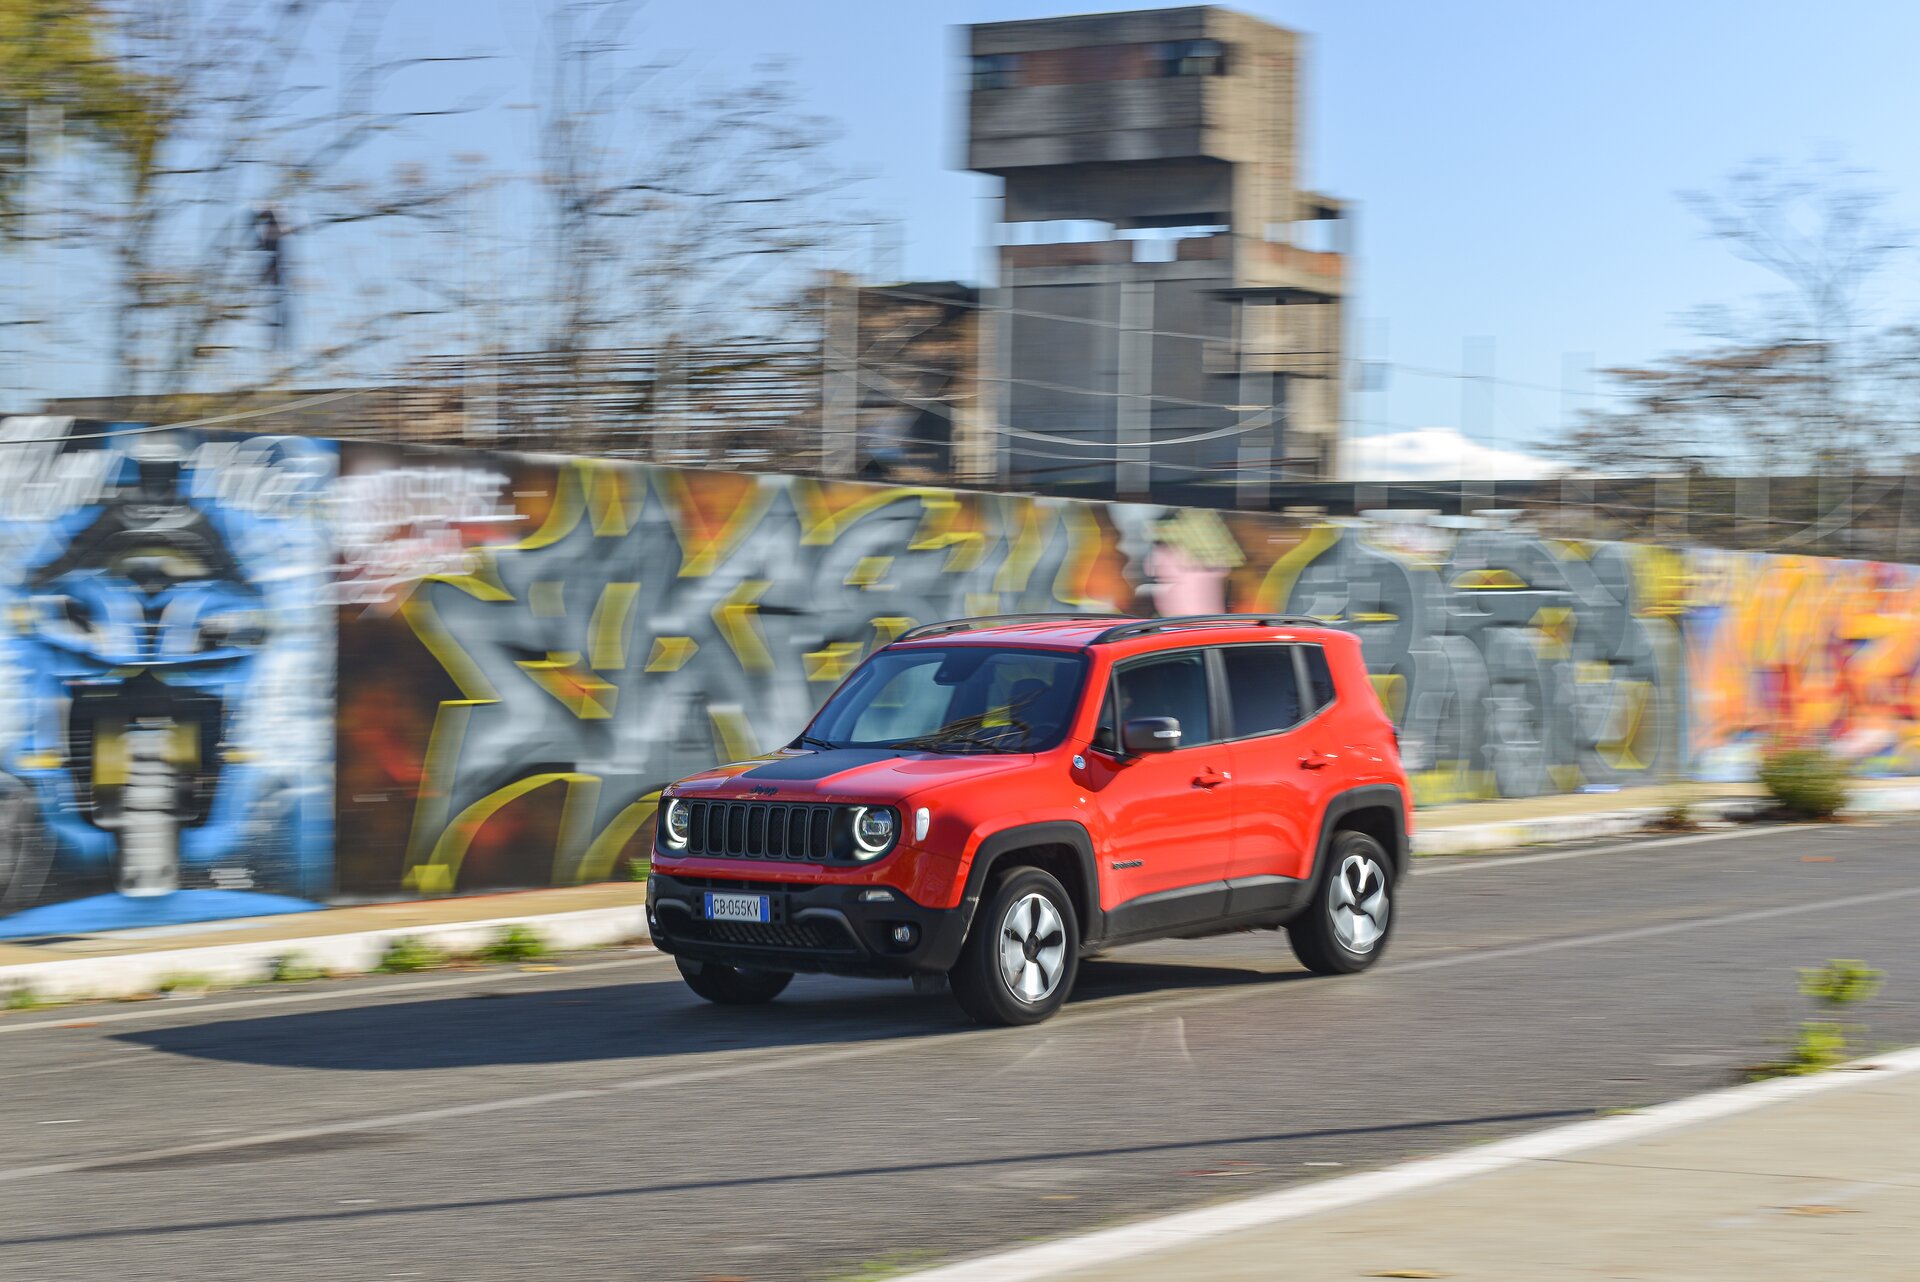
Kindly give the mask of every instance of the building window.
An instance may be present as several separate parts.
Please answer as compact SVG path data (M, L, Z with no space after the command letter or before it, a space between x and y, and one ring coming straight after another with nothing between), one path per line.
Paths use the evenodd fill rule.
M992 55L977 55L972 58L972 83L975 90L1012 88L1016 84L1019 56L1011 54Z
M1209 38L1160 43L1154 47L1153 55L1158 67L1158 74L1163 77L1224 75L1226 71L1226 48L1221 42Z

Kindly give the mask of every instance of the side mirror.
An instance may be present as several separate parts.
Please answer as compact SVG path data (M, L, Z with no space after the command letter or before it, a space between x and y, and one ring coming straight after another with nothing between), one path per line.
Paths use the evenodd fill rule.
M1172 751L1180 746L1181 730L1178 719L1169 717L1146 717L1127 721L1123 728L1122 738L1124 748L1130 753L1142 754Z

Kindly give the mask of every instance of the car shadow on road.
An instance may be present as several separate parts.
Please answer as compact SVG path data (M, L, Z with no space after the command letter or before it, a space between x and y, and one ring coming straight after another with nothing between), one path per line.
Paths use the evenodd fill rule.
M972 1028L948 995L916 994L904 983L818 979L797 983L782 1000L751 1008L713 1006L690 994L674 976L670 980L567 988L496 988L417 1001L383 999L369 1004L222 1020L213 1009L202 1022L119 1034L117 1040L189 1057L272 1067L350 1071L433 1071L459 1068L625 1060L854 1043L918 1036L963 1035ZM1268 974L1244 968L1102 958L1085 962L1070 1010L1136 994L1260 984L1304 977L1303 973Z

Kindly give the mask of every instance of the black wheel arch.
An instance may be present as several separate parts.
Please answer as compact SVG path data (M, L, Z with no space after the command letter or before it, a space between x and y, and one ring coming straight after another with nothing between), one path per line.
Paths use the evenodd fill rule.
M1098 872L1092 839L1084 825L1073 821L1043 821L1012 826L987 835L976 848L968 873L960 909L968 929L996 869L1014 866L1037 866L1050 872L1065 886L1078 919L1082 947L1105 936L1105 915L1101 908Z
M1399 788L1388 783L1356 787L1336 795L1329 803L1322 818L1311 877L1311 883L1317 887L1329 863L1328 856L1337 833L1344 830L1358 830L1380 842L1392 865L1392 876L1397 883L1407 873L1410 861L1410 846L1404 797Z

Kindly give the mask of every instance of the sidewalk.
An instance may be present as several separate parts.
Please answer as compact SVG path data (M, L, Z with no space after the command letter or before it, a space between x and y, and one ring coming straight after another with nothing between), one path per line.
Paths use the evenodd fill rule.
M1417 810L1414 820L1414 850L1417 855L1471 854L1551 841L1589 840L1641 831L1677 803L1686 803L1698 821L1745 819L1765 811L1764 790L1756 783L1710 784L1689 782L1598 793L1568 793L1529 798L1462 803ZM1920 812L1920 779L1856 779L1848 815Z
M219 983L240 983L260 978L277 958L295 954L306 965L344 974L372 970L393 938L410 935L451 953L476 951L514 924L534 928L551 949L582 949L646 938L644 882L620 882L551 889L343 907L288 915L0 943L0 998L22 986L41 999L126 996L149 992L171 977L188 976Z
M531 927L553 948L585 948L645 939L644 884L618 883L345 907L289 915L67 936L46 940L0 942L0 999L22 987L45 999L128 996L152 991L168 979L186 975L223 984L259 979L277 958L296 953L305 964L344 973L369 970L396 936L416 936L452 953L477 949L512 924ZM1736 817L1759 808L1757 785L1681 785L1468 803L1421 810L1415 816L1414 850L1419 855L1468 854L1547 842L1602 838L1640 831L1678 800L1686 800L1701 818ZM1860 781L1853 810L1863 813L1920 810L1920 780Z
M1920 1266L1920 1072L1875 1074L1842 1070L1836 1088L1653 1137L1510 1167L1504 1171L1094 1267L1049 1275L1074 1282L1158 1282L1172 1275L1221 1282L1272 1282L1276 1279L1448 1278L1463 1282L1537 1282L1541 1279L1686 1279L1690 1282L1749 1282L1845 1278L1852 1282L1912 1282Z

